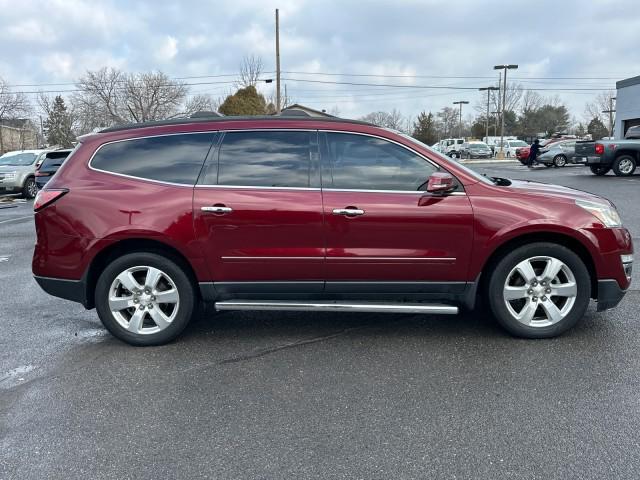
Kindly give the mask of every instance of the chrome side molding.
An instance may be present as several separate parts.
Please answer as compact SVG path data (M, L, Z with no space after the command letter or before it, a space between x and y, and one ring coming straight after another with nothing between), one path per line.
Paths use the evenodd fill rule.
M444 304L416 303L388 303L374 302L310 301L273 301L251 300L228 300L215 303L215 309L219 311L231 310L258 311L307 311L330 312L358 312L381 313L403 313L426 314L445 314L454 315L458 313L458 307Z

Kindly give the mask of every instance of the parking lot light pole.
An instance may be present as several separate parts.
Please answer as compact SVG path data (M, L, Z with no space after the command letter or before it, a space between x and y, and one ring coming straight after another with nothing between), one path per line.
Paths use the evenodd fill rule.
M491 91L495 91L500 89L499 88L494 86L489 86L491 87L487 87L479 88L479 91L487 91L487 106L486 123L486 127L485 138L488 139L489 135L489 125L490 103L490 99Z
M501 130L501 137L500 150L499 154L497 158L504 159L504 145L504 127L505 107L506 99L507 77L507 69L517 69L519 65L511 64L505 64L503 65L495 65L493 70L504 70L503 91L502 101Z
M459 138L462 138L462 105L465 104L469 104L469 102L467 101L457 101L452 103L455 105L459 105L460 106L459 115Z

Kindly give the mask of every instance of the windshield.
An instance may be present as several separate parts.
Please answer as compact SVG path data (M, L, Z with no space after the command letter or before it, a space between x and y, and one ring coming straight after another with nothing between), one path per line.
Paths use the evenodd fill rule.
M452 161L438 152L434 150L427 145L420 141L406 134L393 131L396 133L415 144L424 148L433 153L433 155L444 161L446 165L447 163ZM494 185L495 183L488 177L484 176L462 164L456 163L457 168L461 169L474 178L482 182L487 184Z
M33 153L21 153L17 154L6 154L0 157L0 165L11 166L25 166L32 165L37 157L37 155Z
M478 149L485 150L489 148L487 145L480 143L475 143L473 144L469 144L469 148L472 149Z
M529 145L526 142L522 141L513 141L509 142L511 147L524 147Z

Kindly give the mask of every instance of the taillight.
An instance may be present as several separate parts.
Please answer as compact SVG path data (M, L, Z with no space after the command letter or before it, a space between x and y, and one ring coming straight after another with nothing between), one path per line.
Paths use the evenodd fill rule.
M53 175L50 173L52 172L42 172L39 170L37 170L35 174L36 177L44 177Z
M596 144L595 147L595 153L599 155L603 154L604 152L604 145L602 144Z
M66 194L70 190L66 189L51 189L49 190L40 190L36 196L34 202L34 211L38 211L47 206L51 204Z

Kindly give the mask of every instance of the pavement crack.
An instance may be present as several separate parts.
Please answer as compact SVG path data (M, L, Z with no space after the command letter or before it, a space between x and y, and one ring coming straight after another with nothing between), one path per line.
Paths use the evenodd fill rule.
M338 332L308 339L288 343L269 348L260 349L254 352L225 359L216 363L219 365L223 365L236 363L262 357L283 350L294 348L301 346L317 343L333 339L363 327L355 327L342 330Z

